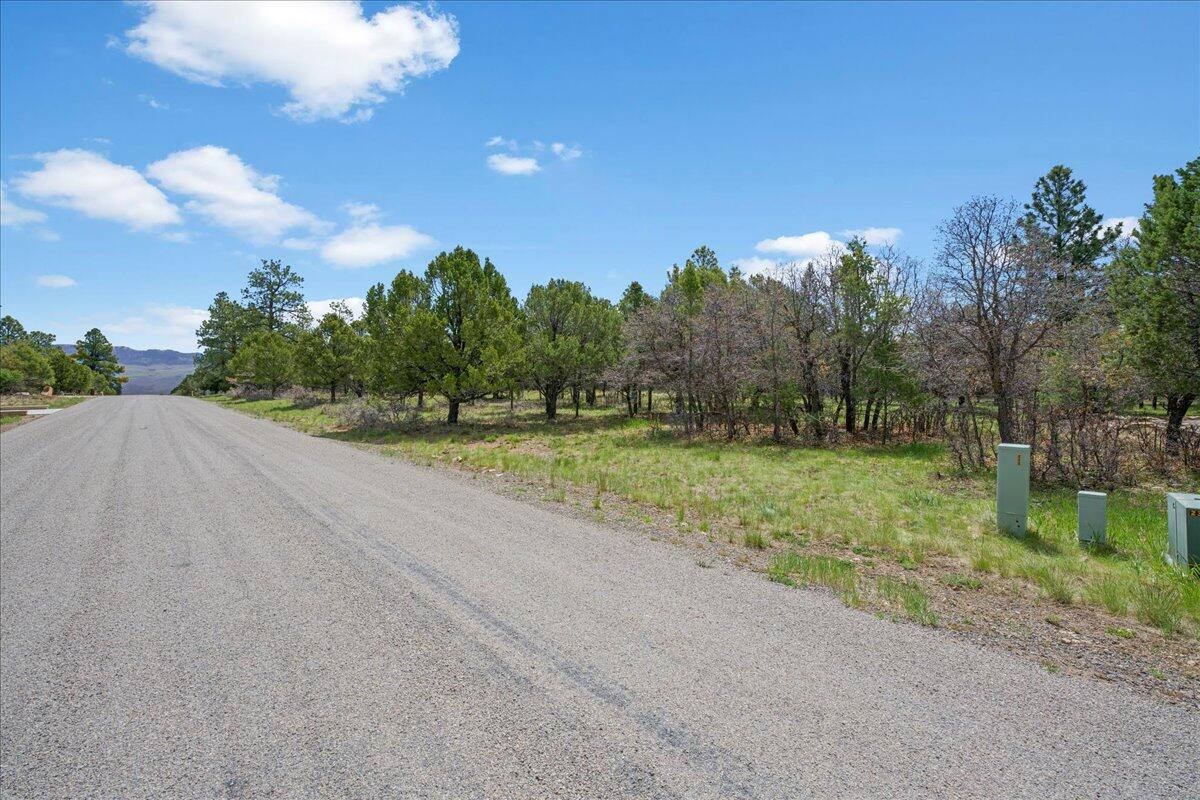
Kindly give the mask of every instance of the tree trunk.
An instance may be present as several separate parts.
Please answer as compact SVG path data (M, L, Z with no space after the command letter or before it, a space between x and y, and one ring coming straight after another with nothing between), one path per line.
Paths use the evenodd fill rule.
M459 411L460 401L457 399L450 399L448 402L448 407L447 424L457 424L459 420Z
M1015 443L1016 432L1013 416L1013 401L1006 391L1000 390L995 396L997 411L997 421L1000 443Z
M647 407L648 413L653 413L653 388L649 387L647 390Z
M544 393L545 397L545 407L547 419L551 420L556 419L557 411L557 405L559 392L549 387Z
M1168 394L1166 398L1167 421L1166 442L1166 447L1168 454L1178 454L1182 438L1182 422L1188 410L1195 398L1194 394L1186 394L1180 395Z
M330 388L330 397L331 403L336 401L336 383L331 383Z
M417 400L417 409L424 409L424 395L423 390L419 390Z

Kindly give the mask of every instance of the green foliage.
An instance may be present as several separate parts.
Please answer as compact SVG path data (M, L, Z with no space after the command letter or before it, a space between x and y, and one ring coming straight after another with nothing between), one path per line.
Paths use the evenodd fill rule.
M24 326L14 317L10 315L5 315L0 320L0 346L8 345L26 338L26 332Z
M447 398L447 422L457 423L460 404L485 396L504 383L511 361L519 355L518 309L504 278L488 259L482 263L474 252L459 246L454 251L441 253L428 265L419 301L411 310L401 354L421 387Z
M369 391L387 397L402 397L422 389L422 377L417 368L417 354L413 351L411 331L417 310L428 306L428 287L421 278L408 271L400 271L387 288L381 283L370 288L367 293L362 324L366 335L361 354L363 376Z
M241 291L245 305L259 314L268 331L290 331L294 333L300 328L306 327L310 318L301 289L304 279L289 266L282 265L280 261L263 259L261 267L251 271L247 278L247 286Z
M361 362L359 357L360 337L342 315L331 312L324 316L314 330L306 331L298 336L295 355L297 381L306 387L327 389L330 393L330 401L336 401L338 389L357 385L357 377Z
M653 305L655 301L654 297L645 291L639 282L633 281L625 290L618 304L618 308L623 318L628 320L644 307Z
M293 361L295 346L278 331L259 330L250 334L228 365L239 382L266 389L275 397L279 389L290 384L294 370Z
M228 380L232 375L230 362L245 339L253 330L265 326L264 318L258 308L249 308L231 299L226 292L219 292L208 308L209 314L196 332L197 339L201 352L196 361L192 386L195 391L222 391L230 387Z
M97 327L86 332L83 338L77 341L74 358L94 373L93 389L105 394L119 394L123 383L128 379L124 377L124 367L118 363L113 346Z
M6 367L0 367L0 393L6 394L20 390L23 378L21 373Z
M18 339L0 347L0 366L8 372L3 378L7 391L20 391L41 392L43 388L54 384L54 373L46 353L23 339Z
M1185 411L1200 390L1200 157L1178 170L1175 176L1154 177L1154 197L1140 220L1136 243L1123 248L1110 266L1110 295L1128 342L1134 366L1156 393L1167 397L1169 409L1169 431L1177 435Z
M619 311L608 301L594 297L588 288L579 282L558 279L531 287L523 309L526 372L533 384L544 394L547 418L556 418L558 397L566 387L574 387L577 397L580 386L596 379L604 369L615 361L619 351L621 318Z
M1121 233L1119 228L1105 228L1101 215L1086 203L1086 186L1082 180L1075 179L1071 169L1062 165L1056 165L1037 181L1030 203L1025 205L1026 214L1022 221L1027 232L1036 232L1045 237L1053 257L1066 269L1066 274L1078 280L1090 282L1095 265Z
M93 374L87 367L74 359L55 346L46 351L48 359L54 375L53 384L56 392L62 394L76 394L89 392L92 386Z

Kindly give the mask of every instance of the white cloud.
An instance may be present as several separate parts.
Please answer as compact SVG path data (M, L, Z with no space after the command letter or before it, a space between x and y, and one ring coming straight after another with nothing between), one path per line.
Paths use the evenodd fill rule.
M198 3L144 2L142 23L127 32L128 52L192 81L219 87L224 81L273 83L285 87L293 99L281 108L289 116L304 121L330 117L358 121L369 118L373 106L384 102L387 94L402 91L407 80L445 69L460 52L455 18L421 6L396 5L365 18L360 3L347 0L309 0L305 2L210 2Z
M141 102L145 103L152 108L158 110L169 110L170 106L166 103L158 100L152 96L144 94L142 94L137 97Z
M751 275L756 275L769 274L779 267L779 263L771 259L755 256L751 257L733 260L732 264L738 267L744 274Z
M58 289L59 288L68 288L76 285L76 281L69 276L53 274L37 276L36 281L37 285L46 288Z
M368 267L406 257L414 252L434 245L435 241L430 237L406 225L384 227L374 224L348 228L322 245L321 254L325 260L338 267L351 268Z
M174 153L148 167L147 174L169 191L191 197L186 206L189 211L201 214L216 224L233 230L255 241L272 241L288 230L301 226L317 228L322 225L316 217L304 209L284 201L277 195L278 177L262 175L224 148L208 145Z
M314 320L318 321L327 314L332 312L332 303L339 302L345 304L355 318L361 318L364 312L365 300L360 297L349 297L345 298L337 298L309 301L306 304Z
M190 352L196 350L195 331L208 316L207 310L173 305L148 305L140 313L103 324L102 328L116 344L138 348L159 348Z
M192 242L192 235L190 232L182 231L172 231L161 234L160 238L166 241L174 243L182 243L184 244Z
M537 172L542 169L534 157L518 157L505 154L493 154L487 157L487 164L492 170L505 175L529 175Z
M20 227L27 224L45 222L47 218L46 214L37 210L25 208L14 203L7 197L5 184L0 183L0 225L8 227Z
M796 236L783 236L758 242L755 249L764 253L775 253L802 260L813 259L825 253L832 247L841 244L825 231L818 231Z
M1106 219L1102 222L1102 228L1106 231L1110 230L1119 225L1121 226L1121 239L1130 239L1139 228L1140 219L1136 217L1118 217Z
M297 238L293 237L283 239L281 243L286 248L305 251L309 250L313 250L319 247L319 242L311 238Z
M345 213L359 223L373 222L378 220L382 216L380 208L376 204L370 203L351 201L343 204L342 208Z
M870 246L894 245L902 235L902 229L891 227L869 227L862 229L852 229L840 231L841 235L848 238L857 237L862 239Z
M560 142L555 142L551 144L551 151L564 161L570 161L579 158L582 154L582 149L577 145L566 145Z
M515 150L518 149L518 143L513 139L507 139L498 135L490 138L486 143L486 147L505 147L511 150Z
M25 196L53 205L70 208L91 217L122 223L136 230L150 229L181 222L178 210L159 189L151 185L133 168L116 164L93 152L81 150L65 149L50 153L42 153L35 156L44 166L39 170L23 174L14 181L15 187Z
M34 235L39 239L46 242L57 242L61 240L61 236L53 230L43 228L35 231Z

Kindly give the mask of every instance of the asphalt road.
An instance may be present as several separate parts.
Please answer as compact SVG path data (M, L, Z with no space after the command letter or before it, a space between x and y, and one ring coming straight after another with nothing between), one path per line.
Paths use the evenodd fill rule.
M98 398L0 436L0 783L4 797L751 797L764 798L1089 797L1168 798L1200 796L1199 715L1109 685L1049 674L1035 665L932 632L848 610L830 596L778 586L745 571L700 568L686 552L491 494L470 479L420 468L183 397Z

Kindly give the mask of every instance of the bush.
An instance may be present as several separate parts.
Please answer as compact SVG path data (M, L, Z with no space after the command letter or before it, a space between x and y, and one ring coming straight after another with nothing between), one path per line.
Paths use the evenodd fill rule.
M390 399L374 397L362 397L337 405L334 412L339 421L351 428L359 428L378 429L395 427L414 422L420 414L415 407L409 407L404 399Z

